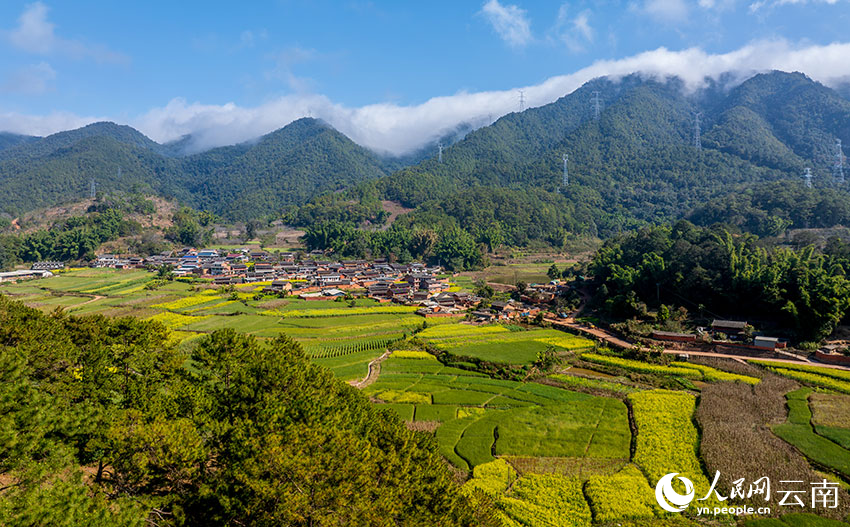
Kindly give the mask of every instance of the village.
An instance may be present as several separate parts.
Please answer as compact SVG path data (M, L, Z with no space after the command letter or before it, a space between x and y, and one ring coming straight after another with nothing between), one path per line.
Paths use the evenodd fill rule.
M216 287L253 283L266 283L262 293L286 296L291 295L303 300L324 300L338 298L369 298L379 302L421 307L415 313L425 318L442 317L465 317L469 314L473 320L480 322L504 321L538 316L555 299L561 286L557 284L531 284L519 299L487 302L486 307L482 307L482 298L468 292L459 291L450 284L452 276L439 266L430 266L418 262L404 263L390 262L385 259L359 260L331 260L321 251L303 252L274 252L244 249L229 252L207 249L184 248L177 251L146 257L125 257L109 254L100 255L90 265L95 268L142 269L157 270L164 267L169 268L175 277L191 277L210 280ZM53 261L32 267L45 270Z

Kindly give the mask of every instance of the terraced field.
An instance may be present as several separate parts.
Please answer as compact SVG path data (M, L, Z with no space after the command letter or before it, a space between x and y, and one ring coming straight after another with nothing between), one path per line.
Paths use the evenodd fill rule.
M0 292L45 311L51 311L59 307L72 314L103 314L109 316L130 316L159 320L175 332L172 340L188 350L201 335L228 327L263 339L287 335L300 342L310 357L328 367L344 380L358 379L366 376L368 362L382 353L389 344L411 334L422 325L424 319L412 314L410 307L382 305L367 299L357 299L350 308L349 303L330 300L308 301L291 298L283 299L258 295L266 284L256 283L239 286L232 291L214 287L210 284L177 280L161 284L154 283L154 274L144 271L126 271L107 269L77 269L49 279L0 286Z
M568 351L592 348L594 343L587 339L552 329L537 329L513 331L502 325L489 325L479 326L464 324L454 324L428 328L417 335L430 344L455 356L468 357L490 362L518 364L531 364L539 354L551 347L564 351Z
M456 466L466 469L495 460L493 455L570 458L591 457L626 461L629 456L630 436L626 406L620 400L589 395L538 384L492 379L477 373L445 366L434 359L391 358L383 363L381 374L377 382L365 390L367 394L390 403L404 417L419 421L438 421L442 423L436 433L441 452Z
M700 436L692 420L697 399L693 395L707 383L730 382L730 386L755 393L766 384L746 371L688 363L654 364L590 352L593 342L557 330L500 325L472 325L453 319L423 320L408 308L359 299L352 303L331 300L309 301L260 295L264 284L250 284L230 289L216 288L207 283L180 281L157 283L151 273L82 268L46 280L0 285L0 292L48 312L60 307L71 314L98 314L156 319L172 329L172 341L187 353L203 335L227 327L264 339L287 335L301 343L310 358L346 381L365 378L369 363L387 350L411 344L411 349L396 350L382 365L376 381L361 391L414 426L433 431L441 454L456 468L474 472L466 488L482 490L492 498L505 525L531 527L539 525L691 525L692 516L673 519L658 511L651 488L660 476L675 469L691 478L702 494L710 481L702 466ZM850 376L846 372L806 365L754 364L818 389L817 393L808 388L788 394L789 421L772 427L773 433L798 448L815 465L850 479L850 409ZM483 362L512 365L519 378L527 376L540 382L521 382L497 379L475 370ZM541 375L532 365L540 352L553 348L566 360L558 370ZM754 521L751 525L834 525L825 520L797 515L781 520ZM415 333L425 344L461 360L448 367L414 341L403 341ZM677 391L651 389L660 385L676 387ZM630 419L625 400L632 404L632 425ZM677 382L660 384L666 377Z

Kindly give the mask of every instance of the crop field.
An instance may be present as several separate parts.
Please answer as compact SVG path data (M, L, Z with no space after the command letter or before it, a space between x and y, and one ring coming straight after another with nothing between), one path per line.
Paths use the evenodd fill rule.
M262 282L236 286L235 291L216 288L209 283L178 280L156 284L153 274L146 271L128 271L108 269L81 269L68 271L48 279L0 285L0 292L45 311L61 307L71 314L102 314L110 316L132 316L160 321L175 332L172 341L187 349L201 335L226 327L261 338L271 338L287 335L300 342L309 356L326 365L346 380L365 376L368 362L379 355L387 345L412 333L422 326L423 319L411 313L412 309L406 306L389 306L367 299L357 299L352 304L329 300L310 301L257 296L263 286Z
M808 397L813 416L812 423L817 434L827 438L845 448L850 450L850 396L833 394L813 393Z
M310 359L346 382L366 378L369 364L388 349L395 349L361 391L384 409L433 432L440 454L458 469L474 473L464 488L482 490L492 498L505 526L572 525L673 526L692 525L689 518L664 515L654 502L653 487L660 477L675 470L693 481L699 498L707 492L709 481L702 467L712 473L720 456L742 462L711 446L725 439L712 431L716 428L752 447L740 457L749 459L754 450L764 451L759 463L768 463L780 455L802 477L809 477L810 463L850 479L850 395L850 372L800 364L754 363L740 368L677 362L665 366L594 353L592 341L557 330L496 324L474 325L451 319L424 320L409 307L380 304L368 299L307 301L261 294L262 283L220 289L202 281L157 282L151 272L98 269L70 270L50 279L0 285L0 292L47 312L60 307L70 314L100 314L158 320L171 329L171 341L188 353L204 335L226 327L264 339L286 335L301 343ZM575 366L539 377L537 368L515 369L541 382L521 382L494 378L475 370L479 361L530 366L541 352L553 347L569 362L580 353L587 369ZM697 416L702 436L694 425L696 398L686 391L652 390L630 372L672 377L687 386L697 384L703 392ZM751 525L834 525L827 520L797 515ZM413 342L403 343L414 334L430 346L465 361L448 366ZM800 386L790 379L819 388L794 391L787 395L788 421L784 424L786 392ZM776 392L777 410L764 395ZM759 372L757 365L781 376ZM708 412L717 405L717 416Z
M549 374L549 378L554 380L568 387L584 388L602 390L619 394L627 394L639 391L639 389L629 385L605 380L563 373Z
M443 424L437 430L437 440L445 457L461 468L469 468L493 461L493 455L543 457L591 457L628 460L630 436L626 406L619 400L589 395L538 384L492 379L477 373L445 366L433 358L399 358L394 356L383 363L378 381L364 390L367 394L389 402L407 404L403 409L406 414L412 407L413 419L419 421L439 421Z
M664 390L653 390L629 395L634 413L634 420L637 428L636 445L633 460L650 479L650 483L653 487L660 478L672 470L680 473L692 481L698 495L705 496L709 488L709 483L702 471L698 456L699 446L699 434L691 419L695 409L695 398L687 393Z
M593 343L587 339L552 329L532 329L524 331L512 331L501 325L491 325L477 326L462 324L428 327L417 335L430 344L455 356L470 357L490 362L520 364L530 364L536 359L539 353L545 351L551 346L564 351L593 348Z
M822 367L806 364L787 363L787 362L780 363L768 361L748 360L749 363L769 368L781 368L785 370L804 372L832 378L845 381L850 382L850 371L833 368Z
M850 374L850 372L839 370L835 370L828 368L821 368L783 363L764 363L768 370L781 376L807 384L828 389L847 394L850 394L850 381L844 380L839 380Z
M805 456L821 465L829 468L846 477L850 477L850 451L836 443L815 433L811 426L812 414L809 407L808 398L812 390L808 388L802 388L786 394L788 409L788 419L786 423L773 427L774 433L784 440L798 448Z
M593 363L641 373L679 377L684 377L690 379L709 381L742 382L753 386L761 381L755 377L725 372L708 366L683 362L674 362L669 366L654 364L612 356L589 353L581 354L582 359Z
M594 475L588 479L585 489L585 493L587 497L596 522L613 522L628 519L636 519L653 518L660 509L656 504L653 490L649 485L643 473L633 465L628 465L615 475Z

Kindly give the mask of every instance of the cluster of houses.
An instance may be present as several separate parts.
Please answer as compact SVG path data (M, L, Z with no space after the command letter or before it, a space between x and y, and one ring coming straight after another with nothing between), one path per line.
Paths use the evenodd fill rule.
M325 259L324 254L318 251L311 253L269 253L265 251L244 249L232 252L222 252L212 249L197 250L187 247L181 251L165 253L145 258L135 257L121 257L109 254L100 255L91 265L95 267L120 268L157 268L170 265L175 275L211 279L215 285L233 285L256 282L268 283L263 289L265 293L295 295L306 300L326 299L354 294L385 302L420 306L416 313L424 317L462 316L479 306L482 299L469 293L449 291L450 284L441 267L416 263L393 263L382 259L335 261ZM524 302L493 302L489 308L476 310L471 313L479 321L507 320L521 316L534 316L540 308L527 305L553 299L556 292L554 287L543 286L540 291L528 289Z

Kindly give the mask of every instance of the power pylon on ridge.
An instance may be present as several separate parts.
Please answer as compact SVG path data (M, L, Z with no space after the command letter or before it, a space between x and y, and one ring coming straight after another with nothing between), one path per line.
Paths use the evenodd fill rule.
M693 145L696 149L701 150L701 120L702 112L694 114L694 128Z
M807 188L812 188L812 177L811 168L807 167L803 175L804 183Z
M844 167L845 161L841 139L836 139L835 147L835 163L833 169L833 174L835 182L843 184L845 181Z
M438 162L441 163L442 163L443 148L442 142L438 143Z
M569 154L563 154L563 170L562 187L566 188L569 184L568 165Z
M593 106L594 114L594 119L599 120L601 112L601 104L600 91L592 91L593 96L591 100Z
M524 91L523 90L519 90L519 102L520 112L524 111L525 103Z
M96 183L94 179L92 179L94 178L90 179L90 199L94 200L96 196Z

